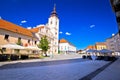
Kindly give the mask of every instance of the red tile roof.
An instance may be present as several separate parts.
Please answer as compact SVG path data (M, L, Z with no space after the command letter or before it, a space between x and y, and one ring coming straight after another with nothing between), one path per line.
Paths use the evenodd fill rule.
M97 48L93 45L90 45L86 48L89 49L95 49Z
M41 27L32 28L34 29L29 29L29 31L36 33L41 29L45 27L43 26L39 26Z
M62 39L58 41L60 42L58 43L70 43L66 40L64 39Z
M6 21L2 19L0 19L0 29L2 29L10 31L24 35L32 37L33 36L31 32L29 30L17 25L10 22Z
M68 43L73 46L76 47L74 45L63 38L64 39L60 39L59 42L60 43Z

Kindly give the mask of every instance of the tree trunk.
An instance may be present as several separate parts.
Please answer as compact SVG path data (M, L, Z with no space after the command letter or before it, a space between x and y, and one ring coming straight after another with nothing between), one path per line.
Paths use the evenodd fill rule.
M47 55L46 51L42 51L42 55L46 57L47 57Z
M44 55L45 53L45 57L47 57L47 54L45 50Z

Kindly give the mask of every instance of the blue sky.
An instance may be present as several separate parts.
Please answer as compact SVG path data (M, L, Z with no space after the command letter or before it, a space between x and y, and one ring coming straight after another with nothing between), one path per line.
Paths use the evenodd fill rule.
M113 33L117 33L117 24L115 18L115 16L111 8L109 0L0 0L0 15L3 19L22 26L26 28L29 27L34 27L37 25L42 24L46 24L53 8L54 4L56 4L56 8L60 21L60 32L59 39L64 38L66 39L77 47L77 49L83 49L87 47L88 45L92 45L96 43L94 42L102 42L106 40L106 38L109 38Z

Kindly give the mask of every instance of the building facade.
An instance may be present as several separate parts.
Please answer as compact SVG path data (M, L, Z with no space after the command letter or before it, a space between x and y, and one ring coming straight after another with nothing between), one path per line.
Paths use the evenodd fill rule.
M105 42L98 42L95 44L96 50L98 50L107 49L107 47Z
M59 34L59 19L56 11L56 7L54 5L54 8L49 18L48 19L48 23L45 25L39 25L35 28L29 30L33 33L34 33L38 40L39 39L40 40L42 36L46 35L48 39L50 44L49 43L50 48L47 53L50 54L48 53L52 53L57 54L58 52L58 48Z
M118 30L120 36L120 0L110 0L112 8L115 13L117 22L118 24L118 28L119 32Z
M85 49L87 50L91 49L96 50L108 49L107 48L106 42L96 42L95 45L90 45Z
M76 47L66 40L65 39L61 39L60 41L59 39L59 49L60 53L68 54L71 53L76 53Z
M50 48L47 53L51 53L56 54L58 53L58 47L59 33L58 35L59 31L59 19L56 12L56 8L54 5L54 8L49 18L48 17L48 21L46 25L39 25L34 28L30 29L27 29L20 26L14 24L5 20L1 19L0 20L0 36L1 42L0 40L0 45L2 45L10 43L17 43L19 39L21 41L21 45L24 46L37 46L37 45L41 39L42 36L46 35L48 40L50 44L49 43Z
M107 49L112 50L110 51L120 52L120 37L118 33L116 34L111 37L107 39L106 40Z
M26 29L16 25L10 22L6 21L2 19L0 19L0 36L1 42L0 40L0 45L2 45L10 43L17 43L19 39L20 40L21 40L22 43L21 44L22 46L33 45L36 43L34 42L38 40L35 38L35 35L34 37L30 31Z

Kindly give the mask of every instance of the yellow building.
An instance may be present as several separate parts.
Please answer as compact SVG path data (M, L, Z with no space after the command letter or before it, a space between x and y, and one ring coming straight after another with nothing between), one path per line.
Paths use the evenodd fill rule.
M96 50L98 50L107 49L107 47L105 42L98 42L95 44Z
M108 49L107 48L106 42L96 42L96 44L94 45L90 45L85 49L87 50L91 49L96 50Z

